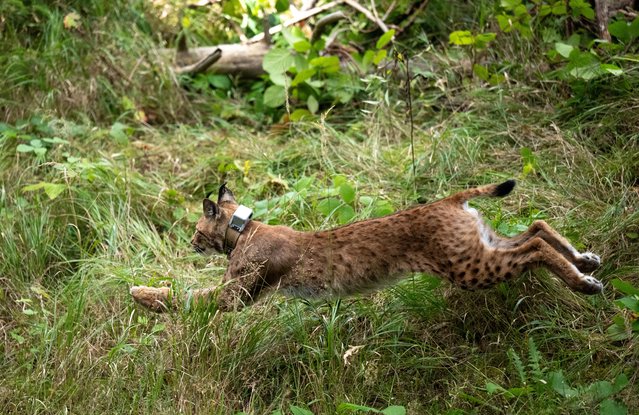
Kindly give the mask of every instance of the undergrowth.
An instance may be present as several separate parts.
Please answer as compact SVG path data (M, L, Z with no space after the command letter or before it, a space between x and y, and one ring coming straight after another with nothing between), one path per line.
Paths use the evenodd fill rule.
M0 172L0 412L5 413L156 413L345 414L377 410L387 414L544 413L636 413L639 409L637 327L639 272L639 159L636 86L639 78L635 59L627 61L622 74L570 81L538 77L545 53L535 39L499 36L490 48L510 77L493 85L473 76L463 49L448 45L447 20L457 13L474 11L454 29L484 30L495 9L491 1L450 11L434 0L428 22L421 20L395 42L396 51L412 50L411 108L408 104L405 78L392 71L370 74L355 107L320 107L315 118L292 122L256 112L253 103L244 99L245 86L234 84L222 98L218 91L189 90L162 62L156 50L165 41L153 30L165 28L145 2L34 2L37 7L14 1L2 4L0 60ZM486 218L501 234L514 235L538 218L548 221L579 249L600 253L604 266L594 274L604 282L605 294L591 297L575 294L548 273L540 270L485 292L464 292L430 275L416 275L391 288L367 295L330 301L309 301L272 295L240 313L220 314L208 308L157 315L135 306L127 292L132 284L154 285L169 280L181 290L218 283L227 261L221 256L206 260L190 252L189 241L204 195L225 181L243 204L254 207L257 220L308 230L324 229L439 198L468 186L496 182L513 177L519 180L517 190L505 200L476 202ZM79 14L78 27L65 28L64 19L72 12ZM402 73L407 56L389 55ZM412 141L409 109L413 111Z

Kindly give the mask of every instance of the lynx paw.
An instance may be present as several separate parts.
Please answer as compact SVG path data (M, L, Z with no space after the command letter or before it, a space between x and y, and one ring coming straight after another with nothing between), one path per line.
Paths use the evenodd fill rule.
M589 252L577 255L577 259L575 264L580 271L585 272L592 272L600 266L601 262L600 257L596 254Z
M136 302L155 312L165 312L172 308L170 288L165 286L158 288L143 286L134 286L130 288L130 293Z
M577 289L582 293L591 295L594 294L600 294L603 290L603 285L600 281L593 277L588 275L583 275L582 280L583 284Z

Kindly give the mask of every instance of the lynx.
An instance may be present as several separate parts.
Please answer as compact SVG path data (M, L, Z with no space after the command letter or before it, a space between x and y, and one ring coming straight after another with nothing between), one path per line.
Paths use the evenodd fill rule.
M229 261L221 286L192 291L188 297L203 302L217 295L217 305L220 311L237 310L252 303L264 292L278 290L288 295L308 298L332 296L346 296L369 291L394 282L410 273L425 272L446 278L453 284L468 290L485 289L501 282L511 280L526 271L540 266L548 269L566 283L572 290L587 294L601 293L602 283L585 273L594 271L600 264L599 256L589 253L580 253L564 238L544 221L535 221L523 234L510 238L499 236L483 222L477 210L468 206L468 199L484 196L502 197L510 193L515 185L514 179L502 183L472 188L429 204L420 205L379 218L360 221L330 230L311 232L301 232L285 226L272 226L250 219L251 210L237 203L231 191L223 184L219 189L217 204L206 197L203 201L203 216L199 219L191 244L200 254L226 253ZM168 287L155 288L132 287L131 293L136 301L155 311L165 311L180 302L172 298Z

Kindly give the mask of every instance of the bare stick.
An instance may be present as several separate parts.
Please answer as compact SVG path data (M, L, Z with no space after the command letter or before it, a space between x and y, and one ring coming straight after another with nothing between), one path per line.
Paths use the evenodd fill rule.
M318 20L313 30L311 38L311 43L315 42L319 38L323 32L327 25L334 23L342 19L346 19L346 15L340 11L338 11L325 16Z
M365 15L368 19L376 23L380 28L384 32L388 32L389 29L384 22L379 19L373 15L370 11L354 0L343 0L343 2L358 11Z
M177 67L174 70L176 74L184 74L194 76L205 71L212 65L220 59L222 55L221 49L217 48L210 54L204 58L194 64L185 66Z
M429 2L429 0L423 0L419 7L404 21L400 24L400 31L404 30L414 23L414 22L417 18L424 10L427 6Z
M597 25L600 37L605 40L610 42L611 38L610 34L607 29L608 21L608 0L595 0L596 16Z
M310 9L298 14L296 17L281 24L271 27L268 33L272 35L281 31L284 27L288 27L303 21L313 16L330 9L338 5L344 1L340 0L338 1L333 1L317 7ZM248 40L248 43L253 43L262 41L266 35L263 32L253 37Z

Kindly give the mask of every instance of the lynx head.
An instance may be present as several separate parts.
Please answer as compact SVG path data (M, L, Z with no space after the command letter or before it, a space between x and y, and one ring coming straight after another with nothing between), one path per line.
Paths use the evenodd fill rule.
M229 222L238 205L234 198L233 194L226 186L226 184L222 184L219 189L217 203L208 199L209 194L203 201L203 216L197 221L195 233L191 241L191 243L195 251L204 255L211 255L217 252L224 253L224 242Z

